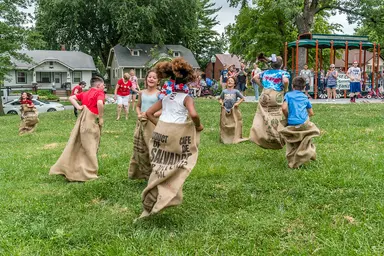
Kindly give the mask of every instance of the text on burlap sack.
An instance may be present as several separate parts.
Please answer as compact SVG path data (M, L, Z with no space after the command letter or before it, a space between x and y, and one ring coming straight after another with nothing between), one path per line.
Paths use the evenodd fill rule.
M161 144L164 144L168 142L168 136L155 132L154 131L152 137L153 143L153 147L150 153L151 155L151 159L152 167L153 171L157 174L159 178L165 177L168 170L173 170L173 169L182 167L186 165L188 159L192 154L190 151L190 145L192 144L192 140L191 136L184 136L180 137L179 142L181 149L181 154L179 153L171 152L164 150L160 148Z

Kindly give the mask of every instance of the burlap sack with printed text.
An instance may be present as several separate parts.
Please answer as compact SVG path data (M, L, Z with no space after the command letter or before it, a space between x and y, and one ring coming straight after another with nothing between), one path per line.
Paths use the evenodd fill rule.
M287 126L286 120L282 120L282 124L279 128L279 131L286 144L286 155L288 162L288 166L291 168L298 168L303 164L312 160L316 160L316 148L312 141L313 138L319 136L320 132L316 125L308 120L303 124L299 126Z
M84 106L84 107L72 131L68 142L62 154L55 164L51 168L49 174L51 175L56 174L65 176L68 181L85 181L95 179L97 179L98 165L97 155L100 139L100 128L97 122L97 116L90 111Z
M159 121L153 133L149 147L152 170L148 183L142 194L143 212L140 217L141 218L157 213L165 208L178 205L182 203L183 195L182 189L185 181L196 164L198 156L198 147L199 135L196 131L194 124L190 122L182 124L170 123Z
M21 116L21 121L19 127L19 135L21 135L27 133L31 133L35 130L36 126L39 121L38 116L38 112L35 107L31 108L26 105L28 104L22 104L20 108Z
M261 147L267 149L280 149L284 146L284 142L281 140L279 132L277 130L278 126L281 125L280 122L283 118L282 108L281 108L283 101L284 93L280 92L270 89L264 89L259 99L258 107L254 118L250 133L250 140L252 141Z
M224 107L221 108L220 125L220 140L225 144L235 144L248 140L248 139L242 137L242 128L243 124L242 117L239 107L234 107L229 111L231 112L227 112Z
M149 156L149 141L155 128L154 124L145 118L137 119L136 126L134 136L134 140L133 145L134 143L133 153L128 171L128 177L131 179L148 179L151 173L152 169Z

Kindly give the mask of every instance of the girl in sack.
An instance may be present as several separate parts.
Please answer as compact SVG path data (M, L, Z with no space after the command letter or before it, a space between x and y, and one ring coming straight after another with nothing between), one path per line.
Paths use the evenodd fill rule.
M220 127L220 140L225 144L229 144L238 143L247 140L242 138L242 118L239 106L244 100L244 97L239 90L235 89L234 88L236 82L234 77L229 77L227 83L227 89L223 90L220 96L219 102L221 106Z
M20 107L21 117L21 122L19 128L19 135L21 135L27 133L32 133L35 129L36 126L39 121L38 116L38 112L35 107L32 100L33 96L29 93L23 92L19 100L21 105Z
M152 133L155 128L154 124L148 120L146 112L148 109L158 101L159 90L157 88L159 81L157 74L155 70L150 70L147 74L144 81L146 88L145 90L141 90L138 95L138 101L136 106L136 110L138 118L135 131L134 138L134 143L133 153L130 164L128 172L128 177L131 179L144 179L148 180L149 176L152 172L152 168L150 163L149 148L149 141L152 136ZM160 116L161 112L156 112L154 115L156 119Z
M194 79L193 68L182 58L176 58L171 62L161 62L156 65L157 74L159 79L168 78L169 80L165 82L161 96L162 100L157 102L147 110L146 114L149 120L155 124L156 126L149 144L150 158L152 168L152 172L149 178L147 186L142 193L143 211L140 218L154 214L167 207L178 205L182 203L183 196L182 189L184 183L197 162L198 150L199 132L203 130L203 126L200 121L199 115L196 111L193 100L188 94L188 83ZM155 113L162 110L159 120L156 119Z

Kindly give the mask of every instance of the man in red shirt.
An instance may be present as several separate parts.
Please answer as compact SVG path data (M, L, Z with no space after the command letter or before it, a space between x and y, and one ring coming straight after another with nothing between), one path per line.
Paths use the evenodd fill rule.
M75 86L72 90L71 96L76 95L80 93L82 93L83 89L84 88L86 87L86 83L85 81L81 81L78 85ZM76 119L78 115L78 113L76 107L74 107L74 112Z
M93 77L91 80L91 86L90 90L69 97L69 100L77 110L82 110L72 131L68 142L62 154L55 164L50 169L50 175L56 174L65 176L68 181L85 181L95 179L97 179L98 165L97 155L100 139L101 127L103 126L104 102L105 97L104 92L104 82L102 78L98 77ZM81 105L76 101L79 101L83 104Z
M125 113L125 118L128 119L129 107L129 99L130 91L132 87L132 84L130 80L130 76L128 73L124 73L123 78L119 79L116 85L115 90L115 100L117 100L117 119L115 119L119 121L122 108L124 107Z

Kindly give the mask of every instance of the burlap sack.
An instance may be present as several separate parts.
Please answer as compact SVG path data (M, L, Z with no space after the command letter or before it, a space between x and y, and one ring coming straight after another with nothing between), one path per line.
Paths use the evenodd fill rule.
M156 213L167 207L178 205L182 203L183 195L182 190L184 182L197 162L198 150L199 133L197 133L194 124L190 122L182 124L168 123L159 121L153 133L149 147L152 170L148 183L142 194L143 212L139 218L148 216Z
M22 104L20 109L21 113L21 121L19 127L19 135L21 135L27 133L31 133L35 130L36 126L39 121L38 116L38 112L35 107L31 108L26 105L28 104Z
M283 115L281 107L284 99L284 93L280 92L270 89L264 89L259 99L258 107L254 118L250 133L250 140L258 145L263 148L270 149L281 149L284 145L284 141L281 140L279 132L277 130L278 126L281 125L280 122L283 118Z
M155 130L155 125L151 122L145 118L137 119L136 126L134 136L134 143L133 153L128 171L128 177L131 179L148 179L152 171L149 154L149 142L152 136L152 132Z
M310 161L316 159L316 147L312 142L312 138L320 136L320 132L316 125L308 120L303 124L299 126L287 126L286 120L282 120L282 124L279 128L279 131L283 140L285 141L286 145L286 155L288 162L288 166L291 168L298 168L303 164Z
M63 175L70 181L85 181L98 178L97 174L98 170L98 165L97 154L100 138L100 128L97 122L97 116L91 112L84 106L84 107L72 131L68 142L62 154L55 164L51 168L49 174L51 175L56 174Z
M238 107L233 107L228 114L224 107L221 108L220 125L220 140L225 144L236 144L249 139L247 139L242 137L242 128L243 124L242 117L240 110Z

